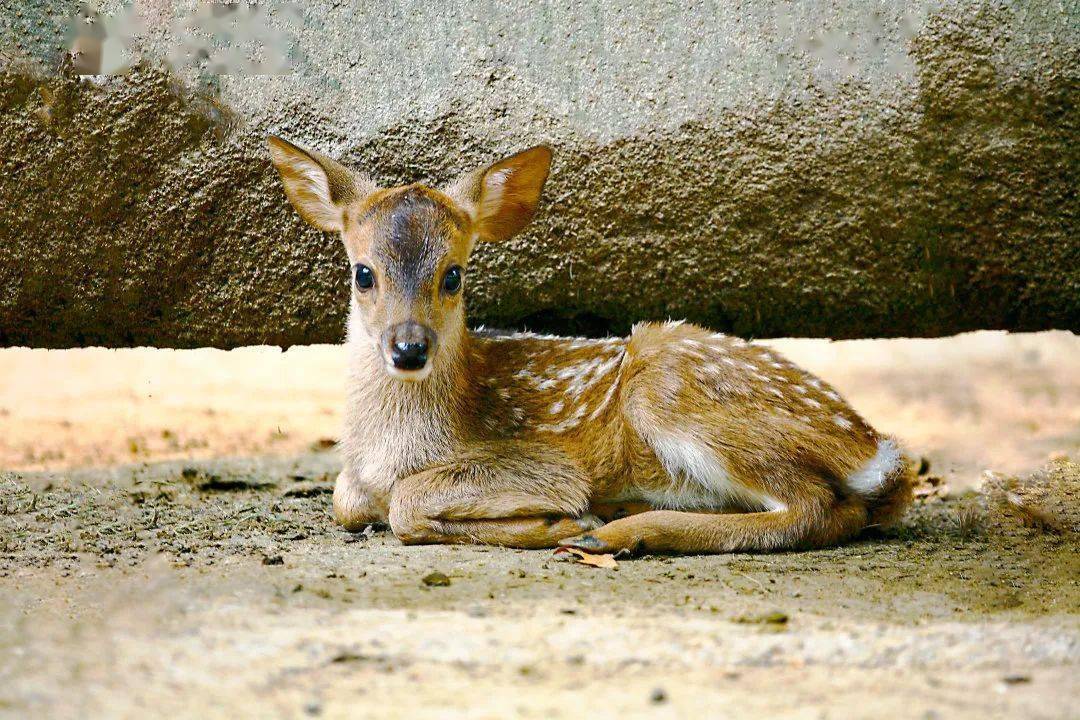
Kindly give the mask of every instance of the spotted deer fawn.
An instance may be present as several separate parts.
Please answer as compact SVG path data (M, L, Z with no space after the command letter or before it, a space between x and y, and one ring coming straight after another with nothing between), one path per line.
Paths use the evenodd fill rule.
M311 225L342 237L352 269L347 342L349 372L345 428L341 443L345 463L332 495L335 518L350 531L385 521L403 543L483 543L528 548L568 546L591 552L701 553L818 547L839 543L867 527L897 520L911 500L911 469L895 441L873 430L830 386L766 348L682 322L636 324L628 338L585 339L467 330L463 297L470 254L477 243L506 241L530 222L549 171L551 150L539 145L472 172L441 191L418 184L385 189L323 155L270 136L269 149L292 205Z

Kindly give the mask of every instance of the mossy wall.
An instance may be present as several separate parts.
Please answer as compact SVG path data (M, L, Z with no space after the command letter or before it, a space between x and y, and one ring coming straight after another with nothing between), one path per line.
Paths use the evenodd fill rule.
M539 215L529 231L507 243L480 247L468 272L470 315L474 323L566 332L624 332L634 320L682 317L742 335L847 337L945 334L980 328L1080 330L1080 117L1080 14L1076 3L980 2L744 2L687 9L649 1L632 11L607 0L553 9L522 0L455 5L416 2L338 3L265 13L263 20L283 37L286 68L273 75L229 74L210 60L167 63L177 23L197 10L193 3L141 15L131 66L106 78L58 54L74 41L66 27L76 5L0 0L0 305L0 345L219 346L337 342L342 336L348 289L346 258L338 240L305 227L287 204L262 142L268 131L338 156L384 183L445 182L463 171L539 141L552 145L557 156ZM115 31L104 19L123 13L118 4L107 4L91 28Z

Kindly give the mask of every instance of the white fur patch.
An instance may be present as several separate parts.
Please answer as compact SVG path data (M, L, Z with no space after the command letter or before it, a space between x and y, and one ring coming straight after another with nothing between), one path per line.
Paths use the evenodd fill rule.
M487 174L484 179L485 192L483 194L480 212L481 217L489 217L494 215L498 212L505 190L506 181L513 172L509 167Z
M485 181L491 186L502 186L511 173L510 168L506 168L491 173L486 176Z
M840 415L834 415L833 420L836 425L846 430L852 428L853 425L851 421L844 417Z
M863 495L872 495L880 490L890 475L895 472L902 462L901 452L895 443L889 439L884 439L878 442L877 452L857 470L847 477L845 483L850 490Z
M672 485L659 492L653 491L643 491L645 499L655 506L673 509L688 508L718 508L735 505L762 510L782 510L786 507L777 500L738 484L731 477L717 453L697 440L672 433L656 433L650 438L650 442L662 464L672 479Z

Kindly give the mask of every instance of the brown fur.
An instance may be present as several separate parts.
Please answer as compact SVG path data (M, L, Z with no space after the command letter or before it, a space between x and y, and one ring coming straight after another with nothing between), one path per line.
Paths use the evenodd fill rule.
M503 240L521 229L532 218L551 159L547 148L534 148L467 175L444 192L416 185L380 191L358 176L350 193L329 187L349 171L328 159L272 138L271 148L288 194L302 216L342 235L351 262L369 265L377 277L375 290L353 290L349 328L350 375L343 448L345 465L334 492L335 518L350 530L385 520L404 543L474 542L527 547L573 546L590 551L715 552L825 546L848 539L867 526L896 521L911 500L910 470L892 441L878 434L827 385L768 349L684 323L639 324L628 338L594 340L466 331L463 293L450 294L441 287L448 267L465 266L475 242ZM384 330L401 322L420 323L437 341L424 371L404 373L389 365Z

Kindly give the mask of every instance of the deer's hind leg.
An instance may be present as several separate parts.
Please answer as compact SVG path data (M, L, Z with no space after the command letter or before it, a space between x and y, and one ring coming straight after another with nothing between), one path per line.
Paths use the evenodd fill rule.
M626 549L636 554L651 553L712 553L745 551L758 552L828 546L839 542L858 533L865 525L867 516L865 504L856 498L834 504L826 510L804 507L779 511L716 514L658 510L646 512L614 521L595 530L563 540L559 544L595 553L613 553Z
M589 490L588 479L568 458L556 449L532 443L501 442L472 446L452 462L403 478L395 484L390 500L389 517L392 530L405 544L456 543L490 544L526 548L554 547L562 539L598 527L600 522L587 513Z
M656 510L618 519L594 531L565 540L561 544L593 552L614 552L625 549L635 552L688 553L773 550L834 544L858 532L867 520L864 500L837 495L823 468L805 459L809 456L784 436L784 430L724 406L713 399L662 343L651 343L647 335L632 347L636 352L624 393L623 409L637 449L634 471L641 494L665 508L691 509L697 511ZM720 510L732 507L746 512L716 514Z

